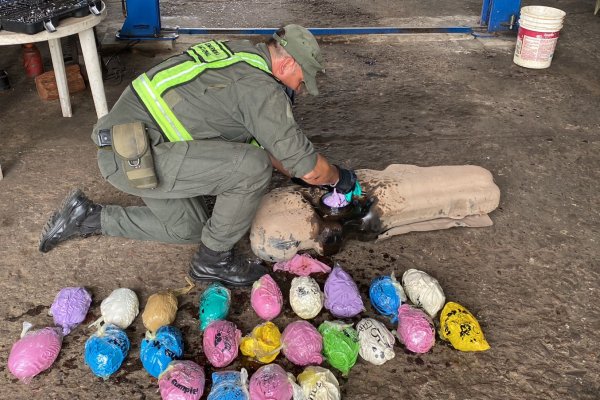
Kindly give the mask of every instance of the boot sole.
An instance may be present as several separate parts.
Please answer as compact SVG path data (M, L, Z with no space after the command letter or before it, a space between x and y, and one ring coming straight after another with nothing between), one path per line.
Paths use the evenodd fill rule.
M239 287L243 287L252 286L255 281L246 283L233 282L226 279L214 277L214 276L192 274L192 273L188 271L188 276L192 279L197 282L213 282L217 281L222 283L228 286Z
M59 211L55 211L50 217L46 223L42 231L39 242L39 251L45 253L51 250L53 247L49 249L45 248L47 241L56 234L59 229L66 221L66 216L70 214L74 209L81 204L77 199L78 197L82 197L81 202L87 201L87 198L80 189L75 189L62 201Z

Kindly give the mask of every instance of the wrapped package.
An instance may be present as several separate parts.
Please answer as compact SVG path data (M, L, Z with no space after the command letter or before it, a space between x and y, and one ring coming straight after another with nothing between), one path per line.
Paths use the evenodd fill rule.
M241 336L241 332L232 321L219 320L211 323L206 329L203 336L203 348L206 356L211 365L218 368L224 367L230 364L237 356Z
M318 315L323 306L323 295L317 282L313 278L306 276L308 277L297 277L292 280L290 291L290 305L294 312L303 319L311 319Z
M252 307L261 319L269 321L277 317L281 312L283 304L283 296L279 287L270 275L265 274L253 284L251 294L251 303Z
M355 316L365 309L357 286L349 274L348 274L338 265L336 265L326 280L324 287L324 296L325 298L324 305L335 317L342 318L350 318Z
M112 324L122 329L125 329L130 326L139 313L139 303L137 295L131 289L125 288L114 289L109 296L102 301L101 306L101 317L88 326L91 327L101 327L102 324Z
M37 330L31 330L32 324L24 321L22 332L19 340L13 344L8 359L8 368L11 373L22 382L27 384L31 382L32 378L50 367L57 358L62 346L62 339L61 328L55 327L48 327Z
M403 274L402 281L406 294L412 303L422 308L433 318L445 304L445 295L438 281L426 273L415 269L409 269Z
M489 349L490 347L484 336L480 326L477 320L466 308L455 302L448 302L444 307L440 316L440 337L444 340L449 341L454 348L461 351L484 351Z
M407 300L406 296L401 285L396 279L393 272L390 276L380 276L376 278L371 282L369 290L369 297L371 303L377 312L389 318L393 324L397 321L398 310L401 304Z
M142 340L140 354L140 358L144 367L150 375L156 378L166 369L170 362L182 357L184 350L184 345L181 331L177 327L171 326L163 326L154 334L147 332L146 337Z
M282 351L286 358L295 364L300 366L313 365L318 365L322 363L323 359L321 354L323 346L321 335L313 325L306 321L296 321L289 324L283 331L281 339L282 343Z
M277 326L269 321L255 327L252 331L251 334L242 338L240 344L240 350L242 354L255 359L262 363L271 363L277 356L281 349L281 334Z
M303 254L295 254L290 260L277 262L273 266L273 271L285 271L300 276L308 276L313 273L328 273L332 270L329 266L311 257L307 252Z
M199 365L192 361L186 360L174 360L168 366L159 376L158 384L162 400L199 400L203 394L205 386L205 374L203 368Z
M341 371L343 376L347 376L350 370L355 364L357 360L359 351L359 344L357 331L353 328L351 324L345 324L341 321L325 321L319 326L318 330L323 338L323 354L331 366Z
M212 377L212 388L206 400L250 400L250 395L248 389L248 373L243 367L240 372L234 371L229 371L213 372Z
M399 341L410 351L417 353L426 353L432 348L435 343L435 332L433 323L431 319L426 313L419 309L403 303L399 310L397 334Z
M381 365L395 357L395 353L393 349L395 338L393 334L380 322L371 318L365 318L357 323L356 328L358 335L360 348L359 353L364 360L376 365Z
M90 293L84 287L67 287L60 290L56 296L48 314L53 317L54 323L62 328L63 337L67 335L78 325L85 320L87 314L92 301Z
M178 301L177 297L189 293L189 291L193 289L195 285L187 276L186 279L188 286L179 289L162 291L151 295L148 299L142 315L143 322L146 329L153 333L157 331L160 327L172 324L175 320L178 307Z
M103 328L90 337L86 342L84 351L85 357L85 362L96 376L106 379L119 369L127 355L130 348L130 342L125 332L117 326L110 324L105 324Z
M251 400L291 400L294 394L292 382L293 382L283 368L276 364L269 364L261 367L251 376L249 383L249 391Z
M225 319L229 312L231 301L231 295L230 290L218 282L215 282L210 284L200 297L199 308L200 330L204 331L211 322Z
M340 400L341 398L339 383L331 371L327 369L316 366L309 366L298 376L297 380L303 391L303 393L306 399L315 400Z

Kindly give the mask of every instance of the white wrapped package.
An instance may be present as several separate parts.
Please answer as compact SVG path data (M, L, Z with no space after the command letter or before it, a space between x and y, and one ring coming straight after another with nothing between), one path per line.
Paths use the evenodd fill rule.
M441 310L445 303L445 296L442 288L437 280L426 273L415 269L409 269L403 274L402 281L406 294L412 303L422 308L433 318Z
M311 319L318 315L323 306L324 297L317 282L313 278L306 276L301 277L297 277L292 280L290 291L290 303L293 310L297 315L304 319Z
M371 318L365 318L357 323L356 328L359 339L359 355L365 360L375 365L381 365L395 357L395 353L393 349L395 338L393 334L380 322Z
M97 319L94 323L90 324L89 327L99 327L103 324L112 324L117 326L123 330L130 326L139 313L139 303L137 295L131 289L125 288L120 288L114 290L109 296L102 301L101 306L101 317Z
M315 400L340 400L341 398L339 383L331 371L322 367L314 366L309 366L300 374L299 374L297 379L306 399Z

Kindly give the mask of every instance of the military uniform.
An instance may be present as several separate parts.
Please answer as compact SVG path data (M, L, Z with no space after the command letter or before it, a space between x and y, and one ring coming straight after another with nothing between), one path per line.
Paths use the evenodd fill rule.
M98 146L98 131L117 125L137 121L143 122L149 137L158 183L155 189L136 189L127 181L119 159L110 147L98 149L98 163L102 176L119 190L142 198L146 207L104 206L101 212L102 234L145 240L154 240L173 243L203 243L213 251L229 250L248 230L262 196L271 178L272 168L267 151L280 161L293 177L303 177L316 166L317 155L311 143L300 130L293 117L291 104L281 84L270 74L243 61L224 68L207 70L193 80L172 88L163 95L164 100L194 140L169 141L131 87L127 88L109 113L97 122L91 137ZM232 53L243 52L256 54L263 58L270 69L272 63L266 44L253 45L247 41L226 42ZM191 59L185 53L166 60L145 73L151 78L161 71ZM208 215L202 195L217 195L217 200L212 215ZM253 138L260 143L264 150L249 143Z

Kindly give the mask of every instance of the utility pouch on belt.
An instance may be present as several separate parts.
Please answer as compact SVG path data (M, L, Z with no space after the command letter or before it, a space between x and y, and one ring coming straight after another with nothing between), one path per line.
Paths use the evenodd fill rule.
M134 122L130 123L112 126L112 146L115 153L121 160L127 179L132 186L139 189L152 189L157 187L157 179L147 133L142 122Z

